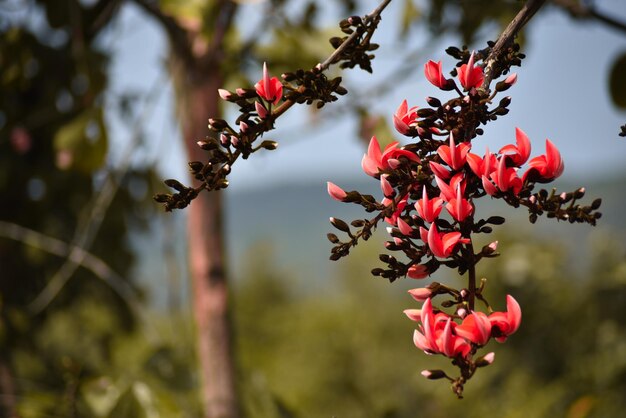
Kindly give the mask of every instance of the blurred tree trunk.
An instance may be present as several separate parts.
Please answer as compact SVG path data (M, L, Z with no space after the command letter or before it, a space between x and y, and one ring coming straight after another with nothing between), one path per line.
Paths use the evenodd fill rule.
M222 209L222 193L203 193L190 205L188 217L189 254L193 293L193 306L197 329L198 352L203 388L203 398L206 416L212 418L238 417L235 388L231 341L230 323L228 315L228 289L224 261ZM173 72L176 82L176 90L179 102L180 120L189 161L206 161L206 153L197 146L196 142L206 136L208 115L218 116L218 100L217 89L222 84L220 74L215 69L198 79L186 73L187 69L183 66L177 67Z
M200 194L189 207L188 218L189 255L193 294L193 306L196 326L199 362L201 369L203 403L206 418L233 418L239 416L235 385L231 329L228 311L228 288L225 267L222 209L222 192ZM189 161L206 161L206 153L195 143L208 135L207 122L209 117L219 117L218 95L217 90L224 83L218 65L213 65L208 68L202 65L192 67L174 53L171 68L177 97L179 117Z
M202 398L205 418L239 418L239 407L236 394L231 329L228 308L228 288L225 267L224 242L222 215L222 193L200 193L188 210L188 225L189 257L193 294L193 307L196 324L196 336L202 388ZM163 12L158 3L147 0L134 1L161 24L169 38L171 50L169 60L169 66L176 96L177 110L189 161L206 161L208 156L197 144L198 140L205 138L209 132L207 126L209 117L219 117L219 97L217 90L223 85L224 77L222 69L224 38L231 26L238 5L230 0L218 0L214 3L207 3L211 10L206 12L211 21L203 21L198 17L190 18L177 18ZM207 38L202 27L210 28L212 35Z
M10 361L9 362L5 352L0 352L0 418L14 418L18 417L16 409L16 394L13 375L9 367Z

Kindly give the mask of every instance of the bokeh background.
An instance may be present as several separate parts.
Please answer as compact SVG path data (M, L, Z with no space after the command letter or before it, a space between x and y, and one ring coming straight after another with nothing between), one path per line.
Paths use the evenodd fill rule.
M453 66L443 50L451 45L479 48L499 34L521 6L521 1L392 0L373 39L380 44L371 74L352 69L341 73L350 94L318 111L296 107L280 120L270 138L280 142L277 151L258 153L234 167L224 198L224 224L237 386L243 413L250 417L621 417L626 406L626 233L626 139L617 135L626 121L626 29L626 8L622 0L549 1L518 38L527 54L512 90L511 114L488 126L473 148L476 154L512 142L516 125L527 131L538 156L547 137L560 148L567 170L554 185L561 192L585 186L588 199L603 198L603 216L598 226L562 224L545 218L530 226L525 213L489 200L479 210L506 215L507 223L494 232L503 256L481 265L491 303L504 310L504 294L511 293L522 304L523 326L505 345L490 343L497 361L471 379L464 401L457 400L444 382L428 382L418 373L425 368L450 368L444 358L423 355L410 341L414 324L403 316L402 309L417 307L405 290L428 283L407 279L392 284L370 275L382 248L382 235L356 248L346 260L329 262L328 216L349 220L364 216L358 208L332 201L325 193L325 181L378 195L378 184L360 171L360 158L371 133L390 140L398 136L389 128L393 111L403 99L422 107L426 96L443 94L423 79L423 65L429 58ZM165 190L164 177L187 181L187 160L179 122L186 112L172 77L173 58L164 24L148 11L154 6L205 41L216 13L228 2L205 0L184 1L4 0L0 10L0 417L197 417L203 414L188 261L187 210L166 214L150 197ZM326 39L339 34L337 23L342 17L372 11L376 1L238 1L220 65L224 88L248 87L259 79L262 62L267 61L273 74L314 65L333 51ZM459 286L459 277L439 271L434 279ZM220 104L227 119L236 118L236 109ZM596 11L587 15L571 6Z

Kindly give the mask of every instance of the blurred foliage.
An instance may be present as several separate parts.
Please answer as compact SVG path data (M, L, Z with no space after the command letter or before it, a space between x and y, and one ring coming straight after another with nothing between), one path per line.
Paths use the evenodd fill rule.
M623 322L626 311L626 249L614 239L600 239L592 246L590 271L583 276L571 266L558 243L538 242L518 234L499 237L505 256L485 265L489 269L481 272L489 280L486 295L496 309L504 309L504 294L513 293L522 305L524 319L521 329L504 345L493 342L484 351L496 351L496 361L470 386L465 400L459 401L452 396L446 383L428 381L418 374L424 368L449 367L442 357L423 355L411 342L413 323L402 316L402 309L417 306L404 290L424 284L410 280L390 286L386 281L371 277L364 261L375 256L375 248L369 253L359 251L341 263L333 286L299 296L291 281L274 270L271 255L261 252L250 260L250 273L237 292L236 323L250 417L314 416L361 417L442 417L459 416L476 417L496 414L500 417L620 417L626 404L622 395L626 389L626 327Z

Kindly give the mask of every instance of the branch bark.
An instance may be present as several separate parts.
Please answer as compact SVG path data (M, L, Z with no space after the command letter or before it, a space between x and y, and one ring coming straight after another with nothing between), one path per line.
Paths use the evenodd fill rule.
M489 89L489 86L494 77L494 67L507 46L511 44L517 34L542 6L546 0L529 0L518 13L505 29L499 37L490 54L485 61L483 89Z

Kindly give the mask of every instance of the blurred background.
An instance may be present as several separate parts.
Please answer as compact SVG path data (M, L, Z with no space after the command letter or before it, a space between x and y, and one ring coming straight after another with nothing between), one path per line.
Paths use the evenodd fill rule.
M391 284L370 274L383 247L381 234L339 262L329 262L328 216L349 220L366 216L359 208L330 200L324 186L328 179L346 189L380 194L378 183L360 172L360 160L372 132L388 141L395 137L390 118L402 99L423 107L427 96L448 97L423 79L423 65L428 59L443 60L445 71L455 63L443 52L450 45L479 49L498 35L523 5L518 0L394 0L385 11L374 41L380 44L371 74L355 70L339 71L350 94L322 109L292 108L267 138L278 140L279 148L237 163L217 205L224 211L215 224L223 230L224 281L231 287L225 323L233 337L224 348L231 356L239 412L225 416L302 417L621 417L626 406L626 234L626 139L617 135L626 121L626 10L623 0L555 0L547 3L518 38L527 56L518 72L510 114L489 125L472 149L479 155L512 142L516 125L525 130L534 145L533 156L543 153L546 137L559 147L567 169L554 185L562 192L585 186L588 201L601 196L603 217L597 226L563 224L545 218L530 226L525 213L493 201L482 202L481 213L505 215L507 223L495 231L502 257L481 263L479 273L488 279L487 296L496 309L504 310L504 295L513 293L525 313L521 329L502 346L492 341L485 351L496 351L496 362L473 377L460 402L443 382L428 382L418 373L425 368L452 369L444 358L424 355L411 344L413 325L401 312L418 306L405 291L429 283L407 279ZM264 60L273 74L316 65L333 51L327 39L341 34L336 23L346 16L370 13L377 1L243 0L1 0L0 15L0 417L211 417L203 360L196 349L205 334L193 318L198 315L197 282L189 268L188 209L166 214L151 196L165 191L164 177L188 181L186 146L205 136L208 109L234 120L236 109L218 101L215 88L249 87L259 79ZM456 274L441 271L432 279L461 286Z

